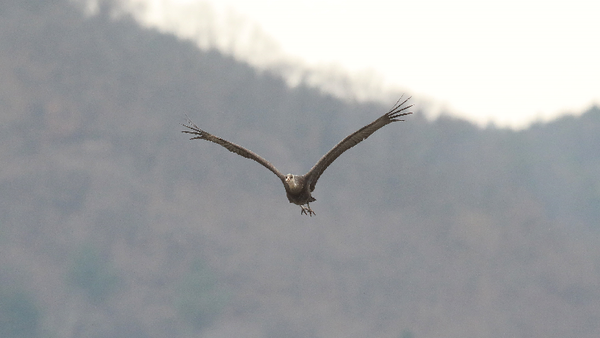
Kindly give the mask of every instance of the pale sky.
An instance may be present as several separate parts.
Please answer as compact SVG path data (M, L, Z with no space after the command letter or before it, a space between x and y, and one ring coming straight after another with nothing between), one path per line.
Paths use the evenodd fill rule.
M333 65L351 74L376 74L375 79L385 84L386 88L395 88L419 98L432 100L454 114L481 124L491 121L500 126L523 127L535 120L547 120L564 113L579 113L595 104L600 104L600 1L564 0L443 1L439 0L405 1L376 0L360 1L322 0L284 1L280 0L232 0L210 1L188 0L153 0L152 6L145 7L144 16L148 23L185 36L192 36L210 20L202 13L211 12L218 15L216 32L237 36L245 35L247 43L236 47L238 55L244 55L240 48L249 50L251 63L271 62L279 57L290 58L309 67L321 68ZM257 34L263 37L258 43L254 38ZM139 3L148 0L130 0Z

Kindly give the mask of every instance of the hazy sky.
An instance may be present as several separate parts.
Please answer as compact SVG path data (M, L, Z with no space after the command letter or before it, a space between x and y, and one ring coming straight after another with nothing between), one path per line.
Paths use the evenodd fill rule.
M492 120L499 125L522 126L533 120L550 118L565 112L580 112L595 103L600 105L600 1L560 0L445 1L439 0L404 1L377 0L359 1L320 0L287 1L277 0L223 0L207 2L219 12L251 22L272 38L281 52L314 67L337 64L352 73L376 72L387 85L398 88L416 96L436 100L455 113L481 123ZM197 25L202 16L194 12L199 8L206 8L206 2L190 0L153 0L156 6L152 18L175 31L188 24ZM171 12L165 8L178 4L185 6Z

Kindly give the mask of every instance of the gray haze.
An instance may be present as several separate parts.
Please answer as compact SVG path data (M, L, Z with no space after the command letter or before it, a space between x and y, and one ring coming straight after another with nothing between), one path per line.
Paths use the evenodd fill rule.
M577 118L567 117L518 132L493 128L481 129L465 121L444 117L428 122L418 106L406 122L390 124L339 158L321 177L314 193L316 217L301 216L298 206L289 204L279 179L261 166L206 141L188 141L180 125L188 114L201 128L249 148L267 158L282 171L303 174L339 140L384 113L392 105L344 102L303 84L290 89L277 74L258 71L216 51L200 51L190 43L143 28L127 18L111 20L109 6L87 19L67 0L1 1L0 6L0 161L0 337L250 337L385 337L400 338L443 337L597 337L600 333L600 112L595 106Z

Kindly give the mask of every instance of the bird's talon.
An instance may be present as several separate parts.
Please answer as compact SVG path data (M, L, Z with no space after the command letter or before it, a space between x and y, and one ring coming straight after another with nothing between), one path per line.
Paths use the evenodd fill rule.
M301 205L301 214L309 215L311 217L316 214L311 208L307 206Z
M301 206L301 214L309 215L311 217L316 214L311 208L303 205L299 205Z

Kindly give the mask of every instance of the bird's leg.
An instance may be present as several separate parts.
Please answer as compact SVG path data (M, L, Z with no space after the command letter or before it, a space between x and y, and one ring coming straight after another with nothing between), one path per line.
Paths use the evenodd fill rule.
M316 214L310 207L309 203L307 201L307 209L309 210L307 210L310 216L312 217L312 215L316 215Z
M317 215L316 214L310 207L308 202L306 205L307 206L301 205L301 214L305 214L310 216L311 218L313 215Z

